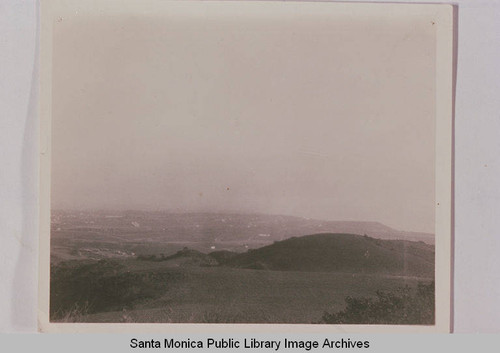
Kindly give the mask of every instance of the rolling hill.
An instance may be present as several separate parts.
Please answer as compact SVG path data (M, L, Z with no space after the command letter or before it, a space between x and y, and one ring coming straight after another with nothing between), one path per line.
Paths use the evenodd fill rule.
M225 266L250 269L260 269L284 271L326 272L373 273L430 278L434 276L434 251L433 246L420 242L396 240L382 240L364 236L349 234L314 234L301 237L295 237L256 249L251 249L244 253L232 255L217 253L215 257Z

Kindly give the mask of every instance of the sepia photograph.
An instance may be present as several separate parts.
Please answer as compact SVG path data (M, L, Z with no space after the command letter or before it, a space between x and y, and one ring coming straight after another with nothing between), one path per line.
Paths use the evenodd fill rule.
M42 1L41 36L41 122L40 269L39 318L41 331L115 330L156 328L181 324L250 324L259 327L306 327L314 332L405 331L448 332L450 327L452 85L453 9L450 5L304 3L300 2L106 1L102 2Z

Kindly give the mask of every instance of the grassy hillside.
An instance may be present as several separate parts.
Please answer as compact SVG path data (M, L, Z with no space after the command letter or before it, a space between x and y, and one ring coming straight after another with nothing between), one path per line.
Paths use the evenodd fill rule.
M397 275L426 277L434 277L434 252L432 246L419 242L374 239L369 237L349 234L315 234L306 236L289 239L227 258L224 264L228 266L242 268L290 271L326 272L379 273Z
M419 283L432 283L434 276L434 246L419 242L375 239L367 236L347 234L315 234L281 241L270 245L240 253L228 251L217 251L207 254L194 249L184 248L171 255L144 255L133 257L115 257L105 260L77 260L54 263L51 267L51 319L57 321L96 322L162 322L311 323L323 321L328 323L353 321L373 323L418 323L431 322L427 313L433 313L432 301L423 301L417 296ZM359 306L369 308L370 317L358 317ZM393 307L399 310L391 317L379 315ZM401 316L408 317L409 322L399 321Z
M132 275L141 277L155 275L154 295L121 307L115 305L107 310L89 310L86 314L67 319L82 322L157 322L244 323L312 323L319 322L325 312L333 312L344 309L346 296L375 297L378 290L394 291L406 285L416 289L419 279L363 274L323 273L268 271L214 267L160 268L165 262L141 262L141 266L152 265L146 272L145 267L141 267L141 271L131 270ZM132 270L136 264L127 259L125 266ZM100 291L101 295L111 295L109 291ZM126 293L133 289L124 289L120 290Z

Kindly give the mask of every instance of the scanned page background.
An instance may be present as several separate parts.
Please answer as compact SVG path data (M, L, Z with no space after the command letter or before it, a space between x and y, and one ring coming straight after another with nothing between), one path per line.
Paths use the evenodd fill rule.
M498 159L495 121L493 117L500 103L491 93L498 89L498 72L486 68L494 68L500 54L498 47L489 45L498 39L498 11L499 1L478 2L458 1L460 6L459 17L459 56L456 122L456 202L456 260L455 327L458 332L495 331L495 327L499 327L498 275L494 269L498 267L498 252L500 244L494 235L499 225L495 210L498 206ZM1 331L36 331L36 275L37 231L36 220L37 196L36 178L37 162L36 91L37 67L33 68L36 49L35 23L35 10L31 1L18 2L8 1L1 15L7 19L0 24L3 33L7 33L8 53L2 52L2 73L6 79L0 82L2 95L9 98L2 107L8 113L2 121L1 137L2 163L6 166L0 175L2 184L12 186L2 189L1 216L4 265L1 274L6 283L1 292L2 312L12 313L1 317Z
M451 110L452 7L448 6L371 4L182 2L172 3L126 1L105 3L98 11L81 3L55 3L42 8L41 131L41 193L40 322L46 321L49 200L53 210L163 210L169 212L253 212L331 220L376 221L404 231L436 232L436 326L370 326L374 330L449 331ZM167 322L204 322L204 317L179 319L156 311L147 321L164 314ZM153 326L107 325L77 328L158 329ZM268 315L264 322L309 322L315 318L274 318ZM245 299L233 308L225 322L248 305ZM73 325L42 325L42 330L72 329ZM342 331L366 330L367 326L330 327ZM310 304L297 287L298 307ZM53 228L51 236L66 234L62 228ZM238 320L262 322L253 315ZM192 299L210 313L202 299ZM251 306L247 309L257 314L261 308ZM173 315L181 309L173 301ZM277 290L275 306L281 305Z

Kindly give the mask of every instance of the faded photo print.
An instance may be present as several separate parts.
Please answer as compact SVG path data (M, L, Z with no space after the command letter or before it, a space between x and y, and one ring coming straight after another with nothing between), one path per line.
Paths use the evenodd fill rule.
M50 196L48 313L50 323L204 323L434 326L436 322L437 182L438 58L437 21L423 5L390 11L384 8L327 4L206 3L186 2L154 12L145 2L141 11L90 11L67 11L49 18L51 28L50 97Z

